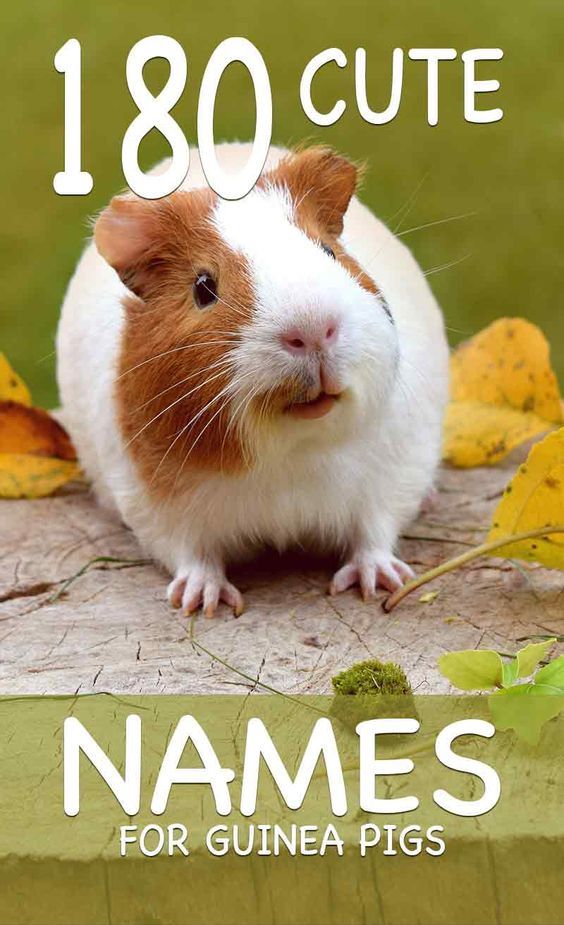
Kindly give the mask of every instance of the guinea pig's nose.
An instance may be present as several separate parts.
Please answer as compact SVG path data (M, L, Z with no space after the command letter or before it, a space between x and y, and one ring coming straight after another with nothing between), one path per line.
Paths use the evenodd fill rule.
M292 327L282 332L280 338L284 349L295 355L305 355L313 352L327 349L338 339L338 324L334 319L325 320L316 325L298 326Z

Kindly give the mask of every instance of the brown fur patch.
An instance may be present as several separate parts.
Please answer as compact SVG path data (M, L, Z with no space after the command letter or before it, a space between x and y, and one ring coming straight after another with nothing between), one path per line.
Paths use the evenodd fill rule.
M124 299L126 317L115 390L119 413L119 425L128 451L151 492L170 498L171 490L193 479L195 470L239 472L247 465L237 428L231 426L225 399L218 397L230 380L230 371L217 366L238 341L239 328L250 320L254 301L251 279L245 259L231 251L209 220L217 199L209 188L175 193L163 200L149 201L128 194L115 198L97 220L94 237L99 251L135 296ZM366 290L376 294L378 287L339 243L344 216L357 182L357 167L326 148L312 148L288 155L278 166L260 179L258 185L269 183L287 187L295 203L296 222L311 239L329 244L338 259ZM290 401L306 398L308 384L293 382L282 385L265 406L259 396L255 403L257 412L279 411ZM207 271L217 280L219 301L203 311L194 304L192 286L201 271Z
M338 239L342 232L344 215L357 186L359 170L353 163L326 147L314 147L288 154L272 171L264 175L258 183L264 184L268 183L287 187L294 202L296 222L312 240L329 245L335 254L336 258L351 274L363 288L376 295L378 287L341 245Z
M120 427L129 453L152 492L170 497L171 489L194 477L194 469L239 471L245 463L236 428L228 429L229 419L223 398L217 398L231 380L230 371L218 365L237 342L238 329L250 319L254 297L246 261L228 248L209 220L216 196L208 190L175 193L165 200L152 201L115 199L98 221L95 236L98 247L129 287L140 296L125 299L126 316L116 388ZM200 310L193 300L193 283L204 269L216 279L219 302Z

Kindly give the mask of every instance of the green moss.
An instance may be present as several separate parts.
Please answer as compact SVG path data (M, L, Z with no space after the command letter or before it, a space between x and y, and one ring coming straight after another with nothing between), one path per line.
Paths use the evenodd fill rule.
M374 659L355 664L332 678L333 688L337 694L351 695L368 694L409 695L412 691L411 686L402 668L394 663L390 662L384 663L378 660Z

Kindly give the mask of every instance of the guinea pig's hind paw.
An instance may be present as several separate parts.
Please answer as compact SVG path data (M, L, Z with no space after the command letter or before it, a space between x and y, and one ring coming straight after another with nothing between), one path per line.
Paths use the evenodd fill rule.
M171 605L177 609L181 608L186 615L192 615L201 607L206 617L211 619L215 614L221 600L232 608L236 617L240 616L244 608L243 597L236 587L229 582L222 574L207 574L202 570L197 569L188 574L184 573L178 574L168 586L168 599Z
M335 573L329 588L329 594L335 595L359 584L363 599L368 600L373 597L378 587L382 588L392 593L415 576L410 566L390 554L376 552L359 554Z

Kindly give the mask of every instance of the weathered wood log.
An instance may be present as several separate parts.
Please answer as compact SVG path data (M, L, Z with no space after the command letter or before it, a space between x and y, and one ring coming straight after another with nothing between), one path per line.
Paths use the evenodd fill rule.
M289 693L329 692L333 675L357 661L375 657L401 663L417 693L445 692L450 688L437 669L437 659L444 650L489 647L512 653L523 636L564 633L564 573L493 559L482 559L424 589L440 591L434 602L424 603L416 593L388 616L381 607L384 596L365 604L355 590L333 599L325 594L333 563L293 556L267 555L232 572L245 597L246 610L238 620L223 606L214 620L190 619L169 608L166 599L167 575L144 557L132 533L97 506L87 490L75 489L41 501L0 501L0 693L81 693L105 691L128 693L227 693L269 685ZM405 533L400 552L420 572L482 541L494 508L515 467L516 457L497 468L441 472L438 501L434 510L421 516ZM192 637L217 658L191 643Z

